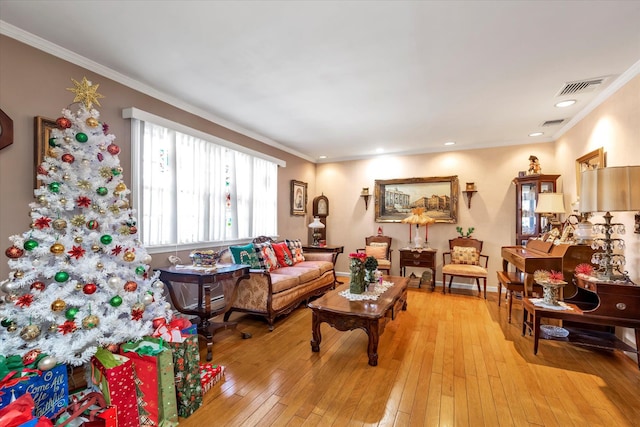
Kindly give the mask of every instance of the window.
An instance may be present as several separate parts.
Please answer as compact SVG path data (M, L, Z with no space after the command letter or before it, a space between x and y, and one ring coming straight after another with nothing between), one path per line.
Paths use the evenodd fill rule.
M148 248L177 248L186 249L252 238L258 235L277 235L277 165L284 166L284 162L133 108L123 111L124 118L132 118L132 164L139 167L133 167L132 188L134 207L138 214L138 224L143 244Z

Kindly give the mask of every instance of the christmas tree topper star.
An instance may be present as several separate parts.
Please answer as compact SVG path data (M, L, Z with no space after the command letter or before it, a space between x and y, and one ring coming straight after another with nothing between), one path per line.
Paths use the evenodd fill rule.
M91 108L94 103L98 106L101 106L98 99L105 97L97 92L99 84L93 85L92 82L87 80L84 76L81 83L72 78L71 79L75 86L75 88L68 88L66 89L76 94L73 102L82 102L87 108Z

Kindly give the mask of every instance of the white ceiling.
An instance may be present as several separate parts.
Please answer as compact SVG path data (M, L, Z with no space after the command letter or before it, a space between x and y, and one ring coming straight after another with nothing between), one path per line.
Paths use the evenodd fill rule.
M640 72L640 1L149 1L58 1L0 0L0 31L176 105L314 161L325 154L328 162L367 157L381 147L387 153L420 153L452 150L442 144L447 141L457 141L454 150L553 141L618 87ZM566 82L608 76L597 90L568 97L557 96ZM569 97L579 102L563 110L553 105ZM565 119L561 125L542 127L544 121ZM545 132L542 137L528 137L534 131Z

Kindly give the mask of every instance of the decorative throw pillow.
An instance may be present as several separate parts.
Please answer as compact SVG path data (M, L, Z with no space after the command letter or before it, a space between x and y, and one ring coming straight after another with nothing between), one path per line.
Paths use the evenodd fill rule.
M452 251L451 258L453 264L479 265L479 254L476 248L472 247L466 247L454 246Z
M294 265L294 262L292 254L288 247L287 242L281 242L277 243L273 243L272 246L277 258L278 264L281 266L290 266Z
M260 264L260 268L269 271L273 271L279 267L276 255L274 251L270 242L264 243L254 243L254 247Z
M386 259L386 244L383 245L385 246L366 246L365 251L366 255L368 256L372 256L377 259Z
M297 239L291 240L285 240L289 248L293 258L295 264L296 263L301 262L305 260L303 253L302 244L301 240Z
M232 246L229 248L233 258L233 262L237 264L242 264L249 265L251 269L261 269L260 263L258 258L253 243L248 244L243 246Z

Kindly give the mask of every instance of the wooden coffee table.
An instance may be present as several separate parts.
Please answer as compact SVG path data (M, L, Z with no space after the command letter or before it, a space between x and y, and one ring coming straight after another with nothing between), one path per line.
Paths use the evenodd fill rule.
M321 323L325 322L339 331L347 331L357 329L363 329L368 335L368 351L369 365L376 366L378 359L377 349L380 336L383 332L387 322L395 319L400 309L407 310L407 296L408 278L396 276L384 276L383 280L393 282L393 286L375 300L359 301L351 301L340 295L340 291L348 289L348 285L340 286L308 304L312 311L312 333L311 348L313 352L319 352L322 338L320 327Z

